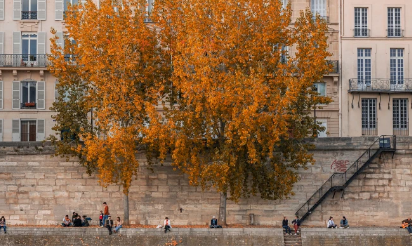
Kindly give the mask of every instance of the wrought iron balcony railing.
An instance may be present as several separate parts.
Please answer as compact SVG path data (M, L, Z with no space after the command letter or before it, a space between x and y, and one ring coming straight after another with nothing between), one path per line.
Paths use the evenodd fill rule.
M333 70L329 73L339 73L339 61L337 60L328 60L328 62L327 60L328 64L332 64L333 68Z
M386 92L395 93L408 92L412 92L412 81L411 77L406 79L349 79L349 92Z
M22 11L22 20L32 19L35 20L37 19L37 11Z
M369 37L370 35L370 29L364 28L355 28L354 31L354 37Z
M28 102L24 103L21 103L21 107L19 108L24 109L34 109L38 108L36 106L38 105L34 102Z
M47 67L48 63L48 55L44 54L40 55L16 54L0 54L0 67Z
M391 28L387 29L387 37L403 37L404 35L404 30L403 30L400 28Z

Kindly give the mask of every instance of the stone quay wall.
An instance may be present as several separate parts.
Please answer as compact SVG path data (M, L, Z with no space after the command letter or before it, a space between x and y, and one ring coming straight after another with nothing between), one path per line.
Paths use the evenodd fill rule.
M141 246L208 246L212 245L243 246L284 246L284 241L282 229L278 228L226 228L222 229L190 228L173 228L171 233L165 233L160 229L138 229L124 228L120 230L118 234L114 234L109 236L106 228L36 228L30 227L22 228L10 227L7 234L0 233L0 237L1 245L7 246L28 245L32 246L57 245L68 245L91 246L104 245ZM391 228L362 228L336 229L302 228L302 246L345 246L349 245L360 246L412 246L412 242L409 235L405 229Z
M97 179L93 175L89 177L74 159L68 161L64 158L52 157L53 147L40 143L10 143L2 142L0 146L0 214L5 216L8 224L42 225L59 224L64 216L75 211L82 215L89 215L93 220L93 224L97 224L99 212L104 201L108 203L111 215L123 217L123 195L120 187L115 185L104 188L100 186ZM397 138L398 149L393 158L391 154L383 154L378 158L360 175L353 181L343 194L331 194L309 217L303 225L319 226L324 227L329 216L334 216L337 223L343 214L347 217L351 226L398 226L401 220L411 215L412 207L412 198L410 194L412 187L411 163L412 159L412 138ZM147 168L144 155L137 156L141 164L138 175L132 184L129 196L130 220L131 224L155 225L162 224L165 216L169 217L174 225L207 225L213 215L218 215L219 195L213 191L202 192L201 188L189 186L186 177L177 171L168 163L153 166L153 172ZM299 170L300 180L294 187L295 195L286 200L269 201L258 198L242 199L239 203L227 202L227 224L249 224L249 214L253 214L256 225L268 225L281 226L282 217L287 215L291 221L294 214L319 187L336 171L343 171L357 159L375 138L360 137L358 138L329 138L313 140L316 147L313 153L317 163L304 170Z

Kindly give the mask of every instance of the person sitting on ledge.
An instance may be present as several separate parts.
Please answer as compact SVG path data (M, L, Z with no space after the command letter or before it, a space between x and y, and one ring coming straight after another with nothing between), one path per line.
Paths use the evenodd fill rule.
M74 219L73 223L74 227L81 227L82 225L82 221L79 215Z
M88 219L91 219L86 217L88 216L84 215L81 217L83 218L82 221L82 226L86 227L90 226L89 225Z
M105 221L105 226L108 230L109 231L109 235L113 235L112 234L113 220L112 220L110 215L108 215L107 219Z
M328 228L335 228L336 230L337 226L337 224L336 226L333 220L333 217L331 216L328 222L327 227Z
M70 220L68 215L66 215L63 219L63 221L62 226L65 227L69 227L71 224L71 220Z
M222 228L222 226L218 225L218 221L215 217L214 215L213 218L211 220L210 228Z
M301 221L297 215L296 218L292 221L293 227L294 225L295 235L296 235L298 234L299 228L301 224Z
M343 216L342 220L340 222L340 228L349 228L348 220L347 220L345 216Z
M285 216L282 222L282 226L285 230L285 234L289 234L290 236L291 232L291 229L288 224L288 219L285 217L287 216Z
M114 232L117 233L119 229L120 230L122 227L122 222L120 218L121 217L117 217L116 224L116 228L115 226Z
M5 235L7 233L6 230L6 221L4 216L3 215L0 219L0 231L2 227L4 230Z
M406 228L411 236L412 234L412 220L410 216L409 218L402 221L402 228Z

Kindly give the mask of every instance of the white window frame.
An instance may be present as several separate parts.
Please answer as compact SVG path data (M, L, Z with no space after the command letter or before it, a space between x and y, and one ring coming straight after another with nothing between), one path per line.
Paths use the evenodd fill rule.
M388 7L387 12L387 23L388 27L387 34L388 37L401 37L403 36L403 32L401 29L401 8L399 7Z
M372 49L368 48L358 48L357 51L357 70L358 86L360 86L360 88L365 88L363 87L371 86L372 66L371 57L372 53Z
M377 99L375 98L364 98L361 100L362 108L362 116L361 121L362 131L362 135L377 135L377 125L378 127L377 120L377 110L376 105Z
M38 34L36 33L22 33L20 43L21 41L21 47L22 59L24 63L26 63L27 66L31 66L31 64L37 64L38 60L37 57L38 59L37 53L38 55ZM28 54L23 54L23 41L26 40L28 41ZM36 53L35 54L31 54L31 41L34 40L36 41L35 47L36 49Z
M319 14L320 16L321 17L327 19L326 6L326 0L311 0L311 10L314 15Z
M403 89L404 79L404 49L398 48L391 48L390 51L390 78L391 90L396 90Z
M321 96L326 96L327 92L326 94L326 83L324 82L316 82L318 83L314 83L313 85L316 89L317 93Z
M354 10L354 21L355 25L354 36L357 37L369 37L368 22L368 8L364 7L355 7Z
M317 137L320 138L328 137L327 134L327 129L328 131L327 124L327 119L319 119L317 118L316 120L318 124L319 124L323 127L325 127L325 130L324 131L320 131L317 133Z
M37 17L38 11L38 0L21 0L21 9L22 13L21 18L23 20L36 20L39 18ZM27 12L25 11L32 12L36 12L34 16L30 15L29 18L24 18L23 13L23 12ZM28 1L28 4L29 10L23 10L23 7L26 1ZM36 1L36 10L32 10L32 1Z
M402 130L403 131L408 130L408 126L409 122L408 121L408 99L406 98L401 98L399 99L393 99L393 129L394 131L398 130Z

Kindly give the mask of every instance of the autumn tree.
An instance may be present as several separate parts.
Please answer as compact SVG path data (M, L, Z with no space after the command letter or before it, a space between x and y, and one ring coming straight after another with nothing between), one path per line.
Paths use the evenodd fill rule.
M89 174L96 173L101 185L122 184L124 196L124 221L128 224L128 193L133 177L137 175L139 163L135 155L140 152L138 146L142 144L146 135L150 134L148 124L155 128L160 123L156 108L158 100L162 64L155 29L146 23L145 0L128 1L122 4L121 1L101 0L99 9L91 0L84 5L71 6L65 17L66 32L64 38L64 48L62 44L62 37L55 37L52 41L50 70L58 80L57 89L59 95L52 109L58 113L54 117L56 124L53 128L58 134L51 138L56 145L56 155L69 157L74 156L78 157L81 164L86 167Z
M309 114L316 104L330 102L328 98L322 97L312 90L313 83L319 81L331 69L325 59L330 55L327 51L327 25L321 18L313 16L309 10L305 11L292 23L290 6L286 8L277 0L156 0L154 19L160 30L159 39L164 50L163 57L168 63L170 79L165 81L164 88L171 90L164 96L165 116L170 132L169 138L173 164L189 176L190 185L200 185L205 189L213 188L221 193L219 220L226 225L226 199L234 200L257 195L264 199L274 200L287 198L292 194L293 185L298 179L297 169L315 162L309 151L311 146L303 141L306 136L316 135L312 129L322 129Z

